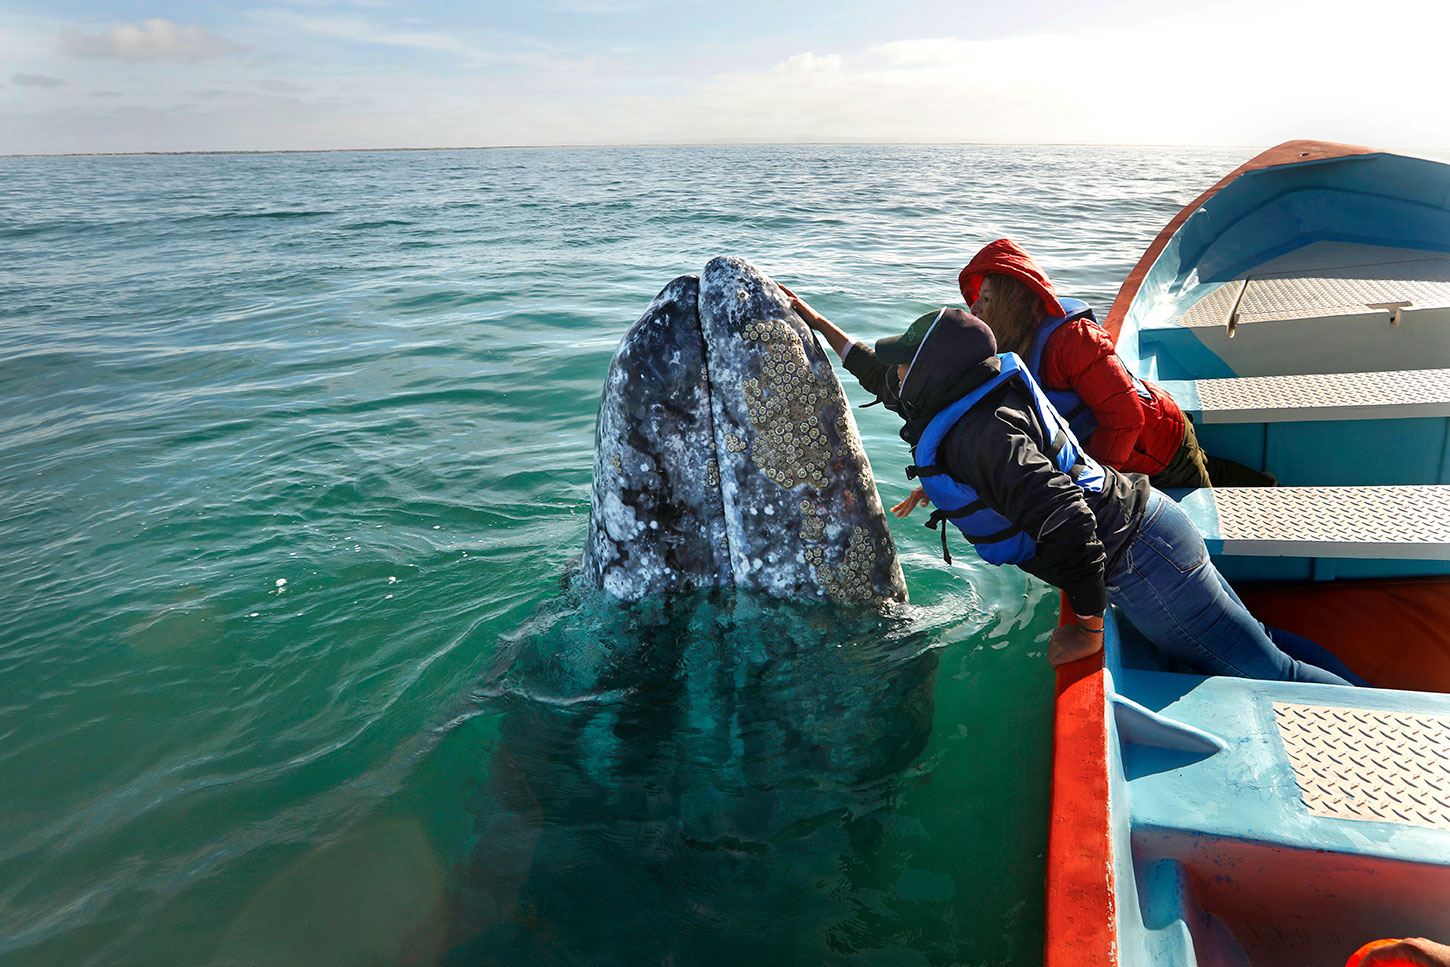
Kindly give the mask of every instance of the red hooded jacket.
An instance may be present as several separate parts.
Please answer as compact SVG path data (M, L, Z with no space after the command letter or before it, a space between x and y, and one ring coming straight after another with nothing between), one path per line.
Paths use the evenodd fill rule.
M1099 426L1084 444L1093 458L1120 470L1151 475L1163 471L1184 441L1186 419L1175 401L1161 388L1145 381L1153 401L1141 400L1108 332L1085 318L1061 325L1044 347L1038 379L1048 389L1074 391L1092 411ZM985 246L959 274L959 287L969 306L977 301L985 275L1003 274L1020 280L1041 298L1045 316L1065 315L1049 278L1024 250L1008 239L999 239Z

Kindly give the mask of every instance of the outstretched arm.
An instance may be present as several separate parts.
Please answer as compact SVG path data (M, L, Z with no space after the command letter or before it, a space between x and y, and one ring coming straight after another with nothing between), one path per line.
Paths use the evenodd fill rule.
M788 297L792 308L810 328L824 336L828 343L841 359L846 368L858 381L867 392L884 399L889 367L877 359L871 347L852 338L784 286L780 287Z
M834 351L844 360L845 356L853 341L849 336L785 286L779 286L790 301L791 307L811 329L821 334Z
M849 353L851 358L846 368L855 376L864 388L880 397L886 384L887 367L879 361L869 347L855 341L785 286L781 284L780 289L789 297L791 307L813 331L820 333L844 363ZM904 500L891 508L891 513L898 517L907 517L915 507L931 504L923 488L917 486Z

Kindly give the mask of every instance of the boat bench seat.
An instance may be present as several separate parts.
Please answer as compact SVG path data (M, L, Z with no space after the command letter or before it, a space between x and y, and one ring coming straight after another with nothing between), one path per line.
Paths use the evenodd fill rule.
M1359 317L1383 318L1396 324L1410 315L1431 312L1439 317L1450 304L1450 258L1443 253L1400 252L1398 259L1386 254L1364 264L1295 267L1286 271L1266 272L1263 265L1255 276L1236 279L1213 290L1176 320L1182 328L1216 327L1235 328L1240 325L1268 322L1323 320ZM1362 246L1362 252L1376 251Z
M1349 370L1411 370L1446 359L1450 348L1450 252L1318 241L1288 253L1229 279L1194 280L1173 294L1171 309L1138 320L1140 352L1159 357L1160 376L1267 376L1285 373L1319 373Z
M1164 380L1159 383L1198 424L1270 423L1450 417L1450 368L1375 372L1285 375L1188 380Z
M1211 554L1269 557L1334 558L1424 561L1450 561L1450 485L1408 485L1404 486L1238 488L1202 489L1171 494L1197 525Z

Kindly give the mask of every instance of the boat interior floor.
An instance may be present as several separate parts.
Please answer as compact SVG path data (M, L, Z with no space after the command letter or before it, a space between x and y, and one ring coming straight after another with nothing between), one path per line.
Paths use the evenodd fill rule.
M1407 935L1445 917L1444 898L1450 894L1450 695L1396 692L1119 669L1117 679L1114 713L1126 803L1131 813L1131 856L1138 888L1124 915L1140 920L1145 945L1198 951L1197 964L1212 950L1236 953L1206 962L1262 965L1336 963L1366 938ZM1169 958L1161 948L1141 962L1196 962Z
M1237 590L1250 612L1270 627L1285 629L1321 644L1378 688L1450 693L1450 630L1443 617L1450 612L1450 583L1442 578L1424 578L1248 586Z

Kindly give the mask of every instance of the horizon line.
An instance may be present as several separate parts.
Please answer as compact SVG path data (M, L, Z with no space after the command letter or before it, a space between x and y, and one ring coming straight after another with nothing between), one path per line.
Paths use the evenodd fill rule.
M1166 142L1030 142L1008 141L828 141L824 140L790 141L704 140L696 141L552 143L534 144L403 146L386 147L181 149L173 150L35 152L0 153L0 158L78 158L330 153L523 150L674 147L717 147L896 146L1067 147L1165 147L1213 149L1262 148L1266 145L1244 144L1197 144Z

